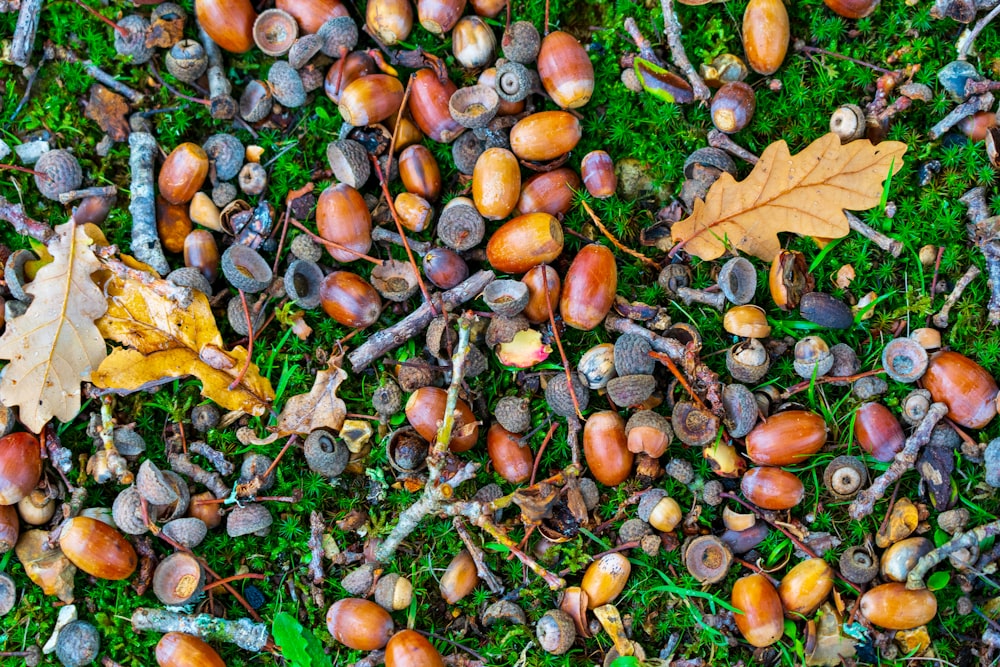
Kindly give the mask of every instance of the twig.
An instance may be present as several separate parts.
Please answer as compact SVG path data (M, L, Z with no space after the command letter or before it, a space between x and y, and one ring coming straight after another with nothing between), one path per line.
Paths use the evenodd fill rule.
M728 135L714 129L709 131L708 136L708 142L710 146L717 148L737 157L752 165L756 165L759 160L758 156L738 144Z
M873 70L882 74L888 74L892 73L890 70L880 67L868 62L857 59L825 49L817 47L809 46L800 40L796 40L793 47L796 51L809 54L823 55L853 63Z
M411 73L406 85L401 103L396 115L396 119L394 124L386 160L386 173L392 174L391 168L398 134L400 125L409 107L408 104L410 98L412 83L416 75ZM339 90L339 84L334 88ZM338 71L343 72L343 67Z
M928 136L932 141L939 138L965 118L979 112L991 109L995 100L992 93L988 92L979 95L975 95L957 106L949 114L930 129Z
M169 91L174 97L194 103L211 108L211 104L210 100L193 97L181 92L162 78L154 61L150 61L151 73L158 83Z
M554 318L554 314L546 271L547 266L543 264L543 279L545 283L542 290L545 296L548 316L554 339L555 339L567 380L567 386L577 417L583 419L582 411L575 391L571 367L562 345L560 333ZM574 463L578 462L578 459L574 458Z
M114 420L111 408L113 397L104 395L101 399L101 425L99 431L100 438L103 444L109 470L121 484L128 485L134 481L134 477L127 467L127 463L118 451L114 443Z
M465 519L461 516L457 516L453 518L453 525L461 540L471 556L476 566L479 578L486 582L489 589L495 594L499 594L503 592L504 588L502 583L496 575L491 571L486 563L482 549L474 542L465 525Z
M66 47L47 42L45 46L45 58L49 60L55 60L63 62L81 64L88 75L101 84L125 97L134 105L141 104L145 99L145 95L128 86L100 68L89 59L82 59L74 52Z
M932 405L922 421L906 441L903 449L896 454L893 461L885 472L873 481L870 487L860 493L850 505L849 512L853 520L859 521L872 513L876 502L884 496L889 487L907 471L913 467L922 448L929 440L934 427L949 412L946 404L938 402Z
M691 386L669 355L654 350L649 353L651 357L665 364L673 375L680 383L690 396L702 410L709 412L708 408L701 398Z
M205 486L218 498L227 498L230 494L230 489L219 474L214 472L210 473L191 461L187 453L173 453L168 455L168 462L172 470L177 473L188 477L194 482Z
M304 186L296 190L292 190L288 192L285 199L286 205L278 247L272 269L273 273L277 274L277 268L281 260L283 250L286 239L289 222L291 215L291 210L292 202L301 197L312 192L315 187L313 183L309 182Z
M653 49L648 39L643 35L633 17L626 17L624 21L624 28L631 38L639 51L639 55L644 59L658 66L663 67L664 63L657 55Z
M622 334L634 334L646 339L654 350L665 354L675 361L682 360L685 354L685 346L677 340L659 335L627 318L618 315L612 311L605 319L605 328L610 332Z
M131 177L129 210L132 220L131 249L135 258L148 265L161 275L169 273L170 267L164 255L160 242L156 225L156 211L154 187L154 163L157 147L154 137L150 133L133 131L129 136L130 158L129 164Z
M959 550L976 546L981 542L989 537L1000 535L1000 518L957 535L946 543L921 557L910 571L907 577L906 587L911 590L925 588L924 578L929 570Z
M488 513L480 513L473 521L479 527L490 535L502 545L506 547L526 566L547 583L552 590L558 590L566 587L565 580L549 571L532 557L527 554L512 540L507 536L505 532L490 519Z
M29 63L41 14L42 0L22 0L10 48L10 60L19 67L25 68Z
M162 609L140 608L134 612L131 620L134 631L145 630L164 633L179 632L192 635L206 640L233 643L246 650L254 652L262 651L267 645L269 638L268 625L261 623L255 623L245 618L233 621L206 614L196 615L186 615Z
M372 231L372 240L378 242L384 242L402 246L407 243L415 253L422 256L427 254L434 246L430 243L408 238L399 234L383 227L375 227Z
M694 99L700 101L707 101L711 96L711 92L686 55L681 39L681 26L674 11L674 0L661 0L661 5L664 17L665 30L668 46L671 52L673 63L680 69L692 86Z
M325 528L321 512L313 510L310 515L310 538L308 542L308 546L311 554L311 560L309 566L309 571L314 585L321 585L325 579L325 575L323 567L323 561L324 551L322 541L323 532Z
M971 282L981 274L981 270L973 263L956 283L952 291L947 298L939 312L933 315L932 320L933 325L940 329L946 329L949 325L949 318L950 312L960 298L962 294Z
M849 211L843 211L849 223L850 228L862 236L870 240L878 246L882 250L889 253L894 257L899 257L904 247L902 243L885 235L866 224L859 218Z
M255 339L254 324L250 314L245 292L241 289L237 289L239 294L244 315L246 319L248 334L248 345L244 362L239 372L229 386L229 390L233 391L242 383L249 368L252 362L252 357Z
M538 468L542 457L558 426L558 422L553 421L540 446L533 465L529 485L534 485Z
M61 204L68 204L74 201L91 197L106 198L110 198L116 196L117 192L117 187L113 185L107 186L99 186L69 191L59 195L58 199Z
M217 580L205 585L202 589L207 591L219 586L223 586L234 581L249 579L258 580L265 580L267 575L256 573L244 573L234 575L221 579Z
M130 36L130 32L124 28L87 5L81 0L71 0L76 4L102 22L106 24L117 32L121 36L127 40Z
M190 450L193 454L198 454L209 460L209 461L221 475L226 476L231 474L235 471L235 466L225 458L223 453L213 448L203 441L196 441L191 443Z
M826 376L800 382L794 385L781 394L781 399L784 400L795 394L805 390L811 386L837 382L854 382L863 378L886 373L885 368L878 368L848 376Z
M382 265L382 260L370 256L348 247L332 241L327 240L311 231L293 217L288 220L292 226L307 234L311 238L318 243L356 256L378 266Z
M55 234L54 230L44 223L35 220L26 215L21 204L17 203L12 203L0 195L0 220L6 221L13 226L15 232L21 235L30 237L44 244L48 243Z
M589 215L593 222L615 247L629 255L638 259L657 270L661 268L659 264L650 258L626 246L613 236L586 201L581 198L580 202Z
M209 86L210 106L210 113L213 118L219 120L233 119L236 115L238 108L237 102L231 95L232 86L225 75L225 67L220 49L203 28L199 26L199 35L205 51L208 63L207 77Z
M979 249L985 258L991 297L988 304L989 321L992 326L1000 325L1000 218L990 215L989 205L986 198L986 187L980 186L969 190L959 200L968 207L966 214L968 220L967 231L969 237Z
M995 19L1000 12L1000 3L987 14L980 18L972 28L965 31L960 36L956 44L957 60L966 60L975 40L985 27Z

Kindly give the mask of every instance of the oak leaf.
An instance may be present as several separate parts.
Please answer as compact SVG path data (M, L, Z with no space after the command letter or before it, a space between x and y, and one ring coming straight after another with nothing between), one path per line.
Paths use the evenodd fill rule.
M341 357L334 357L330 361L327 369L317 372L313 387L308 393L294 396L288 400L278 419L277 432L283 436L295 433L306 435L317 429L324 428L339 432L344 423L346 415L346 404L335 394L341 384L348 376L340 366Z
M71 221L55 228L56 235L49 241L48 250L53 260L39 269L34 279L25 286L25 291L34 298L24 314L7 322L6 330L0 339L0 358L9 360L0 383L0 401L8 407L19 406L19 417L28 429L37 434L53 416L64 422L72 420L81 407L81 382L90 380L91 373L106 358L106 345L95 321L106 312L105 298L91 276L103 267L91 248L93 242L83 227Z
M672 226L673 251L681 248L704 260L713 260L724 254L729 247L770 262L781 248L777 233L787 231L808 236L835 238L846 236L850 228L843 210L866 210L879 204L884 180L902 167L902 156L908 147L900 142L886 141L874 146L867 140L858 140L842 145L836 135L830 133L815 141L794 157L783 140L773 143L764 150L750 176L739 182L726 172L711 186L705 200L696 200L692 215ZM664 250L670 249L670 242L664 239Z
M95 121L102 130L109 135L112 140L118 142L124 141L128 138L130 131L129 123L126 117L130 110L125 98L100 84L94 84L90 90L90 98L85 110L85 116Z
M204 294L194 291L191 303L185 308L154 291L153 287L133 279L125 279L115 276L107 283L107 314L96 323L104 337L132 349L116 348L93 374L92 383L104 393L126 394L160 385L180 377L195 376L202 381L202 394L227 410L240 410L258 416L265 414L274 396L270 382L259 374L257 366L251 363L242 380L231 389L247 358L247 352L242 346L226 352L207 298Z

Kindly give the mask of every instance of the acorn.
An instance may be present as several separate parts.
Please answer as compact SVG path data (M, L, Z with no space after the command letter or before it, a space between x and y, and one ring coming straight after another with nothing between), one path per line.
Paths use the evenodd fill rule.
M20 531L18 512L13 505L0 505L0 554L10 551L17 543Z
M584 425L583 436L584 453L587 464L596 480L608 486L616 486L626 480L631 472L634 456L628 447L624 421L618 413L608 410L589 415ZM581 409L585 408L581 403Z
M702 535L693 539L685 546L683 555L685 566L693 577L703 584L712 584L723 580L727 575L732 562L732 555L728 547L717 537L713 535Z
M630 407L640 405L652 396L656 388L656 379L651 375L637 375L620 376L610 379L606 386L608 397L615 405Z
M892 582L880 585L866 591L858 601L860 613L875 625L891 630L908 630L927 624L937 615L937 601L934 593L926 589L908 590L903 583Z
M896 454L903 449L905 442L905 435L901 426L895 416L883 404L872 402L866 402L856 410L854 424L854 434L862 448L877 460L884 462L892 461Z
M683 518L683 512L676 500L668 496L664 490L654 488L644 494L640 501L637 512L639 518L647 522L655 529L664 532L672 532L680 523Z
M745 472L741 480L741 489L746 498L751 502L761 508L775 511L791 509L800 503L804 495L804 485L794 474L777 467L765 466L750 469Z
M669 421L661 415L650 410L638 410L630 417L626 425L627 444L629 451L637 454L642 453L654 458L658 458L664 454L672 438L672 431Z
M696 447L703 447L715 441L718 436L720 424L717 416L690 401L677 401L674 405L671 417L671 421L675 434L680 441L689 446Z
M165 558L157 565L153 575L152 588L155 595L165 606L179 606L187 604L200 595L204 584L204 571L196 558L188 552L175 552Z
M571 168L562 167L551 171L539 173L527 179L521 188L520 196L517 201L516 210L521 214L544 212L554 216L561 216L569 212L574 200L582 185L580 178Z
M919 380L926 371L929 361L928 353L924 347L917 341L909 337L895 338L884 346L882 357L882 363L888 375L896 381L906 383L913 383Z
M623 591L631 572L631 564L626 556L620 553L611 553L603 556L589 565L581 581L581 587L588 597L588 609L594 609L612 601Z
M61 149L47 151L40 156L35 164L34 169L39 173L34 176L35 184L41 194L49 199L58 201L59 195L79 188L83 180L83 172L77 159L69 151Z
M815 282L808 270L804 255L799 251L780 250L772 262L769 274L769 287L772 298L777 306L783 310L788 311L797 308L803 295L814 290Z
M316 216L320 236L325 240L334 242L355 252L327 246L328 251L333 258L340 262L348 263L358 259L358 254L366 254L371 249L371 216L363 197L355 188L345 184L332 184L323 191L318 201Z
M417 14L419 22L423 28L435 35L443 36L454 28L464 11L466 4L466 0L417 0Z
M171 204L186 204L202 186L208 173L209 164L206 152L198 145L190 142L186 142L179 145L171 152L160 169L158 180L159 192L161 196Z
M501 42L501 46L504 57L508 60L522 64L529 64L535 61L539 53L541 44L541 37L536 27L529 21L520 20L513 23L505 30Z
M617 268L613 253L603 245L592 243L580 250L566 274L560 299L560 311L567 326L585 331L590 331L599 325L611 309L617 288Z
M469 197L455 197L444 206L439 217L436 231L439 239L451 249L462 252L472 249L481 242L486 232L485 222L475 203Z
M723 327L728 333L745 338L765 338L770 335L771 327L768 323L766 315L760 307L753 305L735 306L728 310L723 317Z
M198 80L207 70L207 57L203 46L198 41L191 39L182 39L174 44L167 53L165 57L165 64L167 69L174 77L183 82L190 84Z
M195 11L198 24L219 47L232 53L246 53L254 46L253 33L253 26L257 16L249 0L195 0Z
M405 411L408 421L425 440L435 442L440 422L443 420L448 391L435 387L421 387L412 393L406 402ZM478 425L474 425L477 420L466 402L459 399L456 405L457 414L453 428L450 444L451 451L457 453L466 451L475 445L478 438ZM473 425L470 430L465 425Z
M578 143L582 135L582 128L577 117L567 111L542 111L530 115L520 120L511 128L510 137L511 150L521 160L542 162L555 159L571 151ZM550 33L550 37L560 33Z
M378 293L372 285L356 274L346 271L336 271L329 274L324 278L320 288L320 304L325 312L338 323L344 326L354 328L365 328L375 323L378 319L382 309L382 302Z
M178 632L171 632L162 636L155 648L155 656L159 667L190 667L194 665L201 667L226 667L226 664L215 650L203 640L195 636Z
M770 367L770 358L764 345L757 339L751 338L735 345L727 350L726 359L726 366L734 380L751 384L756 384L765 376Z
M408 192L400 192L393 201L397 216L404 228L417 233L424 231L431 225L434 215L434 210L428 201L422 196Z
M469 274L469 269L464 259L451 249L436 247L426 253L422 263L422 269L426 277L436 286L442 289L452 289L468 278Z
M487 434L487 448L494 470L507 481L513 484L521 484L530 478L534 458L530 447L525 443L521 443L518 437L499 424L493 424Z
M880 3L880 0L824 0L824 4L830 9L839 15L849 19L858 19L866 17L873 13Z
M303 453L310 470L328 478L334 478L340 476L347 467L351 454L344 442L332 433L324 429L318 429L311 432L303 444Z
M488 260L496 271L511 274L523 273L536 266L553 261L561 254L564 240L562 226L556 218L546 213L533 213L516 217L505 223L493 233L487 245L486 252ZM605 283L609 282L611 278L605 278ZM613 288L609 298L613 298Z
M602 150L595 150L584 156L581 161L581 173L583 182L591 196L601 199L613 196L617 189L617 177L615 173L613 161L608 153Z
M849 306L831 295L821 292L810 292L803 295L799 304L799 313L805 319L826 328L837 329L847 329L854 325L854 316Z
M412 30L413 22L413 10L410 0L371 0L366 6L366 23L369 30L373 33L387 46L391 46L400 41L406 40Z
M338 0L277 0L275 4L277 8L287 12L295 18L299 25L303 34L312 34L318 32L324 23L331 19L349 15L346 6Z
M747 456L757 464L779 466L799 464L804 462L823 447L827 439L827 425L822 417L812 412L801 410L786 410L770 417L767 421L754 428L746 437Z
M440 81L434 71L428 68L423 68L414 73L410 86L410 98L409 107L412 119L424 134L434 141L441 143L449 143L456 139L465 129L452 118L448 105L457 88L451 80Z
M336 61L329 69L324 82L324 91L329 99L339 105L344 90L355 81L378 71L375 62L369 54L363 51L354 51Z
M380 649L386 646L392 636L394 628L393 620L387 611L375 603L360 598L345 598L333 603L328 610L326 617L327 628L334 639L351 649L367 651Z
M505 104L504 112L498 115L508 115L520 113L524 109L526 99L534 92L538 90L536 74L522 64L509 61L502 61L494 68L492 77L487 77L487 80L492 79L492 86L499 99Z
M970 358L953 351L946 351L934 354L921 381L923 387L929 391L934 401L944 403L949 407L948 417L961 426L972 429L983 429L997 413L996 399L998 392L997 382L984 368Z
M12 505L20 501L34 490L41 477L42 468L40 443L32 434L23 432L9 434L0 438L0 505Z
M934 549L934 544L928 539L924 537L910 537L897 542L886 549L883 553L881 559L880 571L883 579L899 582L905 582L910 571L914 567L918 560Z
M171 204L159 195L156 199L156 215L157 233L163 248L169 252L177 253L183 251L184 243L187 236L193 228L192 220L188 213L188 207L183 204L179 205Z
M555 269L547 265L533 267L521 278L528 290L528 302L522 313L531 323L536 324L548 321L550 305L554 312L558 307L561 290L561 281Z
M830 131L837 135L843 144L859 139L864 138L867 127L864 111L857 104L845 104L837 108L830 117Z
M494 409L494 415L500 426L513 433L523 433L531 427L531 416L530 407L527 399L517 396L503 396L497 403Z
M746 127L752 120L756 107L756 100L753 88L742 82L731 82L722 86L714 95L711 104L711 115L713 123L718 130L727 134L738 132Z
M419 195L430 202L437 199L441 193L442 183L441 173L437 162L433 155L427 147L421 144L416 144L408 147L400 153L398 161L399 174L404 186L409 192Z
M733 587L731 605L742 612L733 616L742 636L752 645L758 647L767 647L779 641L784 633L784 623L782 601L777 590L764 574L753 574L738 579Z
M30 525L42 525L48 522L54 514L56 506L56 500L52 498L44 491L40 489L35 489L21 499L17 504L17 511L23 521Z
M404 91L402 83L395 77L385 74L377 73L358 78L345 87L340 96L338 108L345 123L355 126L364 126L379 123L396 114L402 101Z
M467 550L463 549L452 560L441 577L440 584L441 597L449 604L455 604L469 594L478 585L480 580L476 564L472 556Z
M135 571L138 561L135 551L122 534L107 524L89 517L77 516L64 524L59 537L59 543L63 553L73 564L88 574L101 579L118 580L128 578Z
M386 667L444 667L444 662L440 654L427 639L415 631L406 629L394 634L386 646L384 659Z
M483 217L492 220L499 220L505 218L511 213L518 202L521 188L520 167L514 154L503 148L496 147L488 149L479 156L473 173L472 186L473 199L477 209Z
M539 645L543 650L553 655L562 655L569 651L576 639L577 632L573 618L566 612L560 609L549 610L541 617L536 625L536 633Z
M226 528L227 535L233 538L248 535L253 535L264 537L270 532L270 527L274 520L267 507L261 504L248 504L236 508L227 515Z
M867 480L867 469L861 460L856 457L847 455L842 455L833 459L824 471L824 484L836 498L843 499L852 498L860 492Z
M789 43L789 17L782 0L750 0L745 10L743 21L742 39L749 66L756 72L763 75L773 74L781 65L785 57Z
M557 105L565 109L578 108L588 103L593 93L595 81L594 69L587 53L577 39L564 31L553 31L546 35L542 40L537 59L537 68L541 82L546 92Z
M451 33L453 54L460 65L467 69L476 69L486 66L493 60L496 47L496 41L492 28L481 18L477 16L464 16L456 23ZM448 0L424 0L432 2L445 2Z
M812 615L828 597L833 588L834 576L832 568L821 558L809 558L797 564L783 578L778 588L778 592L786 614L790 618Z

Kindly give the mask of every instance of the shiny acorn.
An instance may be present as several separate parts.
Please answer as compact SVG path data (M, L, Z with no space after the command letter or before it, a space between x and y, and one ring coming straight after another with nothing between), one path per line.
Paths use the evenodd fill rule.
M564 238L562 226L556 218L546 213L533 213L518 216L505 223L492 234L486 248L487 259L496 271L512 274L521 274L536 266L553 261L562 253Z
M553 31L546 35L542 41L537 60L537 67L542 86L556 104L565 109L579 108L589 102L594 91L595 79L593 66L585 50L576 38L564 31Z
M757 464L779 466L799 464L804 462L823 447L827 439L827 428L825 420L817 414L802 410L786 410L770 417L767 421L756 426L746 437L747 456Z
M583 445L585 458L591 473L597 481L608 486L616 486L626 480L631 472L634 456L628 448L624 421L618 413L609 410L592 414L587 418L583 431Z
M430 386L419 388L410 395L405 406L405 412L409 422L426 441L434 443L440 423L443 419L447 397L446 390ZM479 430L474 414L466 402L459 399L456 406L457 413L450 443L450 450L455 453L466 451L476 444ZM466 425L473 425L470 430Z
M613 253L607 247L593 242L579 251L566 274L560 298L560 312L566 324L573 328L585 331L593 330L602 322L611 309L617 289L617 267Z
M748 500L762 509L775 510L788 510L799 504L804 496L804 485L794 474L777 467L763 466L747 470L741 480L741 489L744 495Z
M346 598L337 601L330 606L326 615L327 628L334 639L351 649L368 651L384 648L393 635L394 625L393 620L387 611L375 603L359 598Z
M756 72L763 75L770 75L777 71L783 62L788 49L790 30L788 12L781 0L750 0L746 7L743 19L742 37L748 65Z
M984 368L971 359L957 352L947 351L934 354L921 381L922 386L930 392L934 401L945 403L949 407L948 417L961 426L972 429L980 429L985 427L997 413L997 406L995 402L998 392L997 382Z
M159 667L226 667L226 664L218 653L211 646L201 639L192 635L178 632L169 632L161 637L155 648L155 657Z
M731 601L733 606L743 613L733 615L739 631L749 643L756 647L766 647L778 642L784 633L784 623L782 602L778 592L764 574L752 574L737 580L733 587Z
M64 555L81 570L99 579L119 580L128 578L136 569L138 561L135 551L123 535L111 526L96 519L78 515L64 524L59 537L59 545Z

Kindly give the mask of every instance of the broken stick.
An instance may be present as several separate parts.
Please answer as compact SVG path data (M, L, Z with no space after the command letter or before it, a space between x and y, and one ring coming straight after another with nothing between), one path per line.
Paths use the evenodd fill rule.
M154 184L154 163L157 147L154 137L146 132L133 131L129 136L131 185L131 198L129 209L132 220L132 239L131 248L133 256L151 267L162 276L170 272L170 268L161 247L156 224L156 210Z
M20 9L11 44L10 60L23 69L29 64L39 22L43 0L22 0Z
M162 609L140 608L135 610L131 619L133 630L138 631L146 630L163 633L180 632L198 637L206 640L232 643L248 651L259 652L265 648L269 640L268 625L261 623L256 623L246 618L233 621L206 614L194 615L186 615Z

